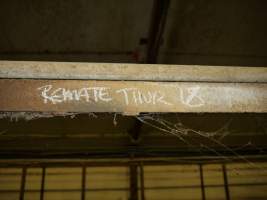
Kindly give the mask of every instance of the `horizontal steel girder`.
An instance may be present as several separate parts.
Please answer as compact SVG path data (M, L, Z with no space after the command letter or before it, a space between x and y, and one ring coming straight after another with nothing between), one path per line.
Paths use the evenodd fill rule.
M0 79L0 111L27 111L50 112L115 112L133 115L143 112L219 112L267 112L267 83L231 83L185 82L161 82L127 81L62 80L61 80Z

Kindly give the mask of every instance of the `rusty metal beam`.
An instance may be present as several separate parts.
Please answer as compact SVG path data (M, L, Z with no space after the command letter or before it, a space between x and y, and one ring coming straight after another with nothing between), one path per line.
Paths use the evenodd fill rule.
M163 65L141 64L90 63L60 62L38 62L16 61L0 61L0 78L40 79L71 79L94 80L125 80L132 81L130 80L139 81L172 81L195 82L230 82L247 83L256 82L267 83L267 67L241 67L219 66L207 66L185 65Z
M267 112L267 83L200 83L194 82L190 83L178 82L153 82L131 81L107 81L63 80L32 80L10 79L0 79L0 111L28 111L51 112L80 112L84 113L91 112L115 112L133 115L143 112L231 112L253 112L258 113L263 112Z

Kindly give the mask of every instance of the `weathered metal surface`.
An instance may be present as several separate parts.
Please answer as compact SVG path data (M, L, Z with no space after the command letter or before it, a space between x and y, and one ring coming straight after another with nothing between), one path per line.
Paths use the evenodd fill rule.
M256 82L267 83L267 67L244 67L204 66L182 65L161 65L139 64L92 63L57 62L33 62L11 61L0 61L0 78L50 79L74 79L97 80L129 80L152 81L173 81L196 82Z
M0 79L0 111L24 111L57 112L118 112L133 115L142 112L267 112L267 84L261 83L207 83L157 82L125 81L102 81L68 80L40 80Z

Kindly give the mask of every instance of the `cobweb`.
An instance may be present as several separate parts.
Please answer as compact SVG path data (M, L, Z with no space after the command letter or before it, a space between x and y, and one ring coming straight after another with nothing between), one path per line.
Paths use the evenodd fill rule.
M203 154L202 150L205 150L215 154L222 159L227 162L231 162L234 160L239 160L243 162L247 163L250 169L254 169L258 171L258 173L263 173L267 176L267 168L263 167L258 163L254 162L250 160L245 156L238 153L237 151L247 147L252 147L255 149L259 150L263 153L266 153L250 141L241 146L237 148L233 148L228 146L222 142L224 138L233 133L230 128L230 126L234 119L230 117L220 128L214 131L207 132L207 131L196 130L187 126L183 124L178 115L177 114L175 122L165 119L162 114L155 114L157 113L152 114L148 114L142 114L135 117L142 123L159 130L161 134L171 135L177 138L189 147L194 147L199 146L199 152ZM228 154L226 155L222 154L212 146L208 144L198 141L192 140L193 136L199 136L206 141L211 144L216 145L222 149ZM240 173L238 169L233 169L233 173ZM264 126L262 127L264 134L266 134L266 130ZM258 124L262 124L259 118L255 118L260 123ZM190 137L190 140L187 138Z
M183 123L178 113L174 114L175 118L169 121L165 114L153 113L149 113L147 114L142 114L135 117L142 123L147 125L159 131L159 133L169 136L173 136L190 148L191 147L197 150L201 155L206 156L205 152L209 152L217 156L218 160L214 159L214 162L222 161L223 160L227 163L231 163L237 160L247 163L250 169L255 169L259 173L263 173L267 176L267 168L265 168L258 163L251 160L246 156L238 153L241 150L249 147L257 150L262 153L265 157L267 152L266 152L251 141L248 141L244 144L237 147L231 147L227 145L222 140L235 132L230 128L234 120L230 116L217 130L213 131L209 131L197 130ZM27 120L31 120L41 118L48 118L58 116L68 117L75 118L78 113L32 113L28 114L27 112L15 113L6 112L0 114L0 118L8 118L12 121L17 121L21 119ZM267 133L266 127L262 117L253 116L255 123L261 129L261 133L266 135ZM116 126L118 125L117 117L119 114L115 112L113 119L113 125ZM89 116L92 117L97 118L97 115L94 113L89 113ZM233 168L233 172L240 174L240 170ZM214 146L220 147L224 151L219 151ZM6 130L1 130L0 135L5 134ZM198 138L202 138L202 140L198 140Z

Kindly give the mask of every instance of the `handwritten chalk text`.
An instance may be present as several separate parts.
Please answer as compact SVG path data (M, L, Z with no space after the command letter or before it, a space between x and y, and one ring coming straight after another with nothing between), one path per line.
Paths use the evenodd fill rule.
M91 103L118 101L123 103L126 105L140 105L144 104L157 105L164 105L171 106L178 102L185 105L189 107L200 107L205 104L204 100L201 98L200 87L198 86L186 88L178 88L177 92L178 94L177 98L175 98L175 103L173 98L168 99L164 91L152 90L143 90L136 88L121 88L117 89L106 87L84 87L73 89L69 89L61 87L55 87L52 85L44 85L44 86L37 88L45 104L50 103L55 104L71 102L77 101L81 101Z

